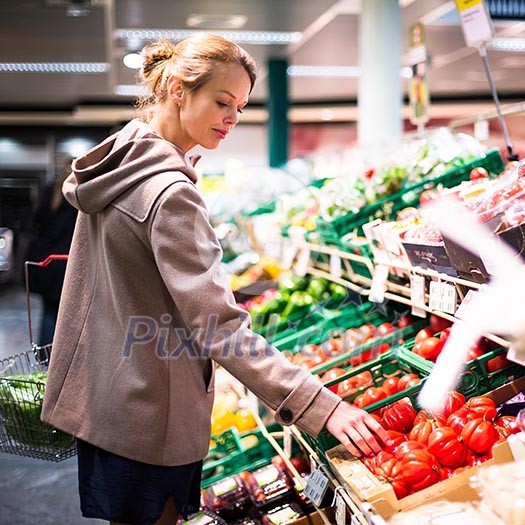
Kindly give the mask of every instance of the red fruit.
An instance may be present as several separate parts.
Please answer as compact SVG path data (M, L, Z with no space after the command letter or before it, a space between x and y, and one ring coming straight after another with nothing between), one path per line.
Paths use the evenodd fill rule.
M435 314L431 314L429 319L429 323L430 329L433 335L440 332L446 328L451 327L453 323L450 321L439 316Z
M427 450L426 445L420 442L412 440L407 440L402 442L398 445L394 454L396 458L400 460L404 457L410 452L416 450Z
M519 430L517 426L516 420L516 416L504 415L506 416L501 416L496 420L496 424L512 431L512 433L517 433Z
M468 421L474 418L474 414L465 406L464 406L454 412L448 417L446 422L446 426L451 428L455 431L457 435L460 435L464 427Z
M440 193L437 190L433 189L427 189L422 192L420 196L420 206L423 207L438 197L439 197Z
M465 397L460 392L454 391L449 391L441 409L440 414L447 418L454 412L460 409L465 403Z
M469 176L471 181L475 181L479 180L486 179L490 176L488 172L485 168L481 167L477 167L472 169Z
M421 342L419 353L420 356L430 361L435 362L441 351L444 345L444 341L439 339L436 337L430 337Z
M420 383L421 382L421 378L419 378L416 374L410 373L406 374L399 379L398 386L399 391L401 391L407 389Z
M394 325L390 323L386 322L384 322L377 327L376 331L376 335L380 337L383 337L387 335L396 331L396 329Z
M395 430L399 432L406 433L410 432L413 426L414 420L416 416L416 411L411 404L397 402L393 404L388 408L385 411L382 418L382 426L386 429Z
M492 373L498 370L500 370L508 366L509 366L510 362L505 355L501 354L491 359L486 362L486 368L489 373Z
M434 332L432 332L430 328L426 327L422 329L416 334L415 340L415 344L428 338L433 336Z
M492 459L492 451L490 451L486 454L480 455L473 455L471 462L471 466L477 466L491 459Z
M364 394L361 394L354 399L353 404L359 408L364 408L366 405L366 400L365 402Z
M376 328L374 325L370 324L364 324L358 328L359 344L363 344L367 341L376 337Z
M430 435L437 429L444 426L444 422L442 418L438 420L439 419L433 418L424 418L418 415L411 431L410 430L409 439L417 441L427 445Z
M385 390L388 396L390 396L395 394L400 391L398 385L399 381L399 377L395 376L392 376L385 380L382 385L383 390Z
M403 471L403 476L406 482L416 491L421 490L439 481L441 477L441 470L439 464L434 456L427 450L412 450L401 460L401 464Z
M406 314L401 315L397 321L398 326L401 330L409 326L414 323L415 319L414 318L410 313L406 313Z
M474 344L469 348L466 360L467 362L480 357L485 353L483 349L477 344Z
M496 416L497 411L495 403L492 399L484 396L475 396L468 400L465 406L477 417L483 418L488 421L493 421Z
M439 335L440 340L445 341L448 339L450 333L451 327L448 327L441 331L440 336Z
M363 393L365 406L368 406L376 403L388 397L386 392L380 387L370 387Z
M308 474L310 471L310 466L305 458L301 456L296 456L298 457L292 457L290 461L298 472L301 474Z
M457 435L454 430L448 427L441 427L432 432L428 439L428 450L437 458L441 465L452 468L458 468L466 464L467 456L466 446L459 440Z
M330 369L323 374L320 379L323 384L325 384L334 379L346 373L346 371L341 368L335 367ZM340 384L335 384L328 387L332 392L337 393L339 392Z
M497 432L493 424L480 418L474 418L466 423L461 433L461 437L466 445L474 452L481 455L488 453L498 438Z
M375 471L375 475L382 481L385 481L391 484L397 498L401 499L407 496L410 491L408 484L405 480L401 463L393 457L380 463L378 458L379 464Z
M406 434L393 430L386 430L387 433L392 442L391 445L387 445L382 449L388 452L394 454L399 446L401 444L407 440Z

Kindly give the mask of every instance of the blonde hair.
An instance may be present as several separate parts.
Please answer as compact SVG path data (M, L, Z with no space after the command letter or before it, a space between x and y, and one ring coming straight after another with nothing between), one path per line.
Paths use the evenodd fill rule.
M243 49L235 43L218 35L206 33L202 33L187 38L176 44L168 41L162 40L146 45L142 50L143 64L141 71L141 84L147 88L148 93L137 100L137 106L143 110L148 110L157 104L162 102L167 98L168 80L172 76L180 80L184 88L195 91L211 79L217 65L236 63L243 67L249 76L252 90L256 79L256 64L253 58Z

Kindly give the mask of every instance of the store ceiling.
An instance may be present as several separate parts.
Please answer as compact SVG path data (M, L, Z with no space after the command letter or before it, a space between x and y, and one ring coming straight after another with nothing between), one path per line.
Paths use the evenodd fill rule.
M118 85L134 85L135 72L123 66L122 58L127 52L135 50L133 43L116 37L118 29L187 29L186 21L190 14L216 15L221 14L244 15L247 20L242 30L275 31L300 31L304 36L298 43L285 46L243 45L261 65L261 77L252 95L252 102L264 103L266 97L265 64L270 57L286 57L291 65L328 65L359 66L358 39L360 0L11 0L0 0L0 63L15 63L97 62L110 64L108 72L91 74L14 72L0 72L0 121L5 122L6 113L16 110L41 108L51 111L76 109L74 114L103 120L109 113L109 105L125 107L133 98L115 94ZM406 52L409 25L421 19L426 22L428 51L431 57L430 86L432 97L459 97L490 94L481 61L475 51L465 48L462 32L456 21L454 2L435 0L402 0L403 46ZM350 78L293 78L289 81L291 103L349 101L357 98L358 80ZM525 53L490 51L489 56L499 92L520 97L525 91L524 79ZM502 36L525 37L525 23L497 22L495 31ZM68 10L85 7L85 16L68 16Z

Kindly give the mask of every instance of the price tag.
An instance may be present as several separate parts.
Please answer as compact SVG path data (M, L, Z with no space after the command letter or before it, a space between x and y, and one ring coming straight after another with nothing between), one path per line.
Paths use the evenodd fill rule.
M294 271L297 276L303 277L306 275L307 269L310 259L310 252L306 247L300 250L298 255L297 260Z
M489 138L489 125L488 120L484 119L480 119L474 123L474 134L475 138L479 141L487 141Z
M469 290L455 313L455 316L459 319L464 320L466 316L469 309L469 306L474 297L480 293L479 291Z
M425 303L425 279L423 276L414 274L410 276L410 284L411 300L413 304L412 309L412 314L419 317L425 318L427 313L424 309Z
M282 261L282 265L283 269L287 270L291 268L294 260L297 253L297 248L290 244L286 244L283 249Z
M454 286L446 283L441 282L431 281L430 284L430 298L429 305L431 309L453 314L455 313L456 307L456 290Z
M346 506L344 501L341 495L337 494L335 500L335 519L337 525L346 525Z
M317 506L320 506L328 487L328 478L323 474L319 468L315 468L311 473L308 479L307 485L304 492L307 497Z
M333 277L340 278L341 276L341 258L337 255L331 255L330 258L330 272Z
M494 35L494 28L489 13L483 0L456 0L457 7L464 36L467 46L472 47L479 47L491 41Z
M384 296L386 289L386 282L388 277L389 271L387 266L383 265L377 265L375 268L374 274L371 286L370 296L369 297L370 301L378 303L382 303L384 300Z

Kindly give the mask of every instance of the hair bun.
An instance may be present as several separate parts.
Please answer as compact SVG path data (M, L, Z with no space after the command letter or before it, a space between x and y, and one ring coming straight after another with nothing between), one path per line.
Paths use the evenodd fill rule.
M143 61L143 74L146 76L160 63L170 59L175 55L175 45L168 41L160 41L147 45L142 51Z

